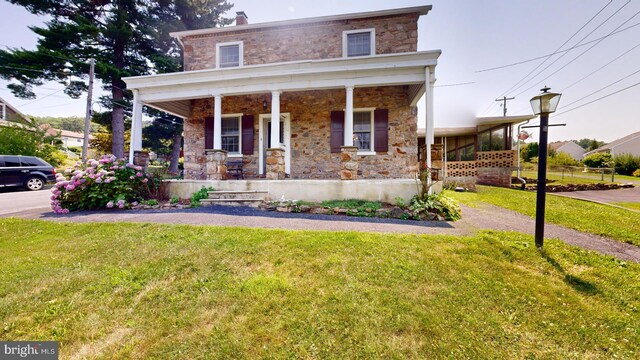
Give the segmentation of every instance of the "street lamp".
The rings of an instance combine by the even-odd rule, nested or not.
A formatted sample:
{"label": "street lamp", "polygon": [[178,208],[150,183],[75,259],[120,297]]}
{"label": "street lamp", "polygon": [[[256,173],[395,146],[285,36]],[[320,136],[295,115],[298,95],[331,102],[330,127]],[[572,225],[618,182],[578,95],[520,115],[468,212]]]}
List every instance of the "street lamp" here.
{"label": "street lamp", "polygon": [[547,162],[548,124],[549,114],[555,112],[559,102],[561,94],[547,92],[550,88],[546,87],[540,90],[543,92],[530,100],[534,115],[540,115],[540,136],[539,143],[538,166],[537,196],[536,201],[535,243],[538,248],[542,248],[544,240],[545,195],[546,193],[546,170]]}

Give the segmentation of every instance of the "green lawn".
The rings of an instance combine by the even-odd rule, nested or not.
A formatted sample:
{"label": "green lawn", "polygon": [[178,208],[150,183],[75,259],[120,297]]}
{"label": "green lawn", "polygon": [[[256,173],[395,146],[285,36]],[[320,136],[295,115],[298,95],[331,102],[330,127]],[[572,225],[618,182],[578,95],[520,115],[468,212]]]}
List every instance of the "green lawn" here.
{"label": "green lawn", "polygon": [[[574,229],[608,237],[640,246],[640,213],[633,212],[604,205],[552,195],[546,195],[546,222],[562,225]],[[536,193],[532,191],[526,191],[503,188],[483,186],[478,186],[478,193],[459,193],[448,191],[448,195],[469,206],[475,207],[482,203],[487,203],[506,208],[534,217],[536,209]]]}
{"label": "green lawn", "polygon": [[631,209],[640,210],[640,203],[636,202],[615,202],[617,203],[612,203],[612,204],[620,206]]}
{"label": "green lawn", "polygon": [[[548,171],[546,178],[549,180],[555,180],[551,184],[584,184],[607,183],[611,183],[611,175],[605,175],[603,181],[600,174],[586,174],[576,170],[573,175],[567,171],[564,175],[560,172]],[[521,171],[521,176],[534,179],[538,179],[537,171]],[[616,174],[614,180],[617,182],[622,182]],[[516,176],[515,171],[513,176]]]}
{"label": "green lawn", "polygon": [[544,254],[535,249],[532,237],[516,233],[484,232],[472,237],[423,236],[342,232],[322,232],[144,224],[79,224],[0,219],[0,338],[4,340],[60,340],[62,358],[305,358],[635,358],[640,351],[640,266],[577,249],[553,240],[546,242]]}

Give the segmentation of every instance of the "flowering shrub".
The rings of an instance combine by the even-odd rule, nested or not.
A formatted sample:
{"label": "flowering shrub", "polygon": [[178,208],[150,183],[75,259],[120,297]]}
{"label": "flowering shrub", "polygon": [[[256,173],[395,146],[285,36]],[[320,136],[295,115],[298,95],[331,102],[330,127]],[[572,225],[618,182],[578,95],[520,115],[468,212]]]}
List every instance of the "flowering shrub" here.
{"label": "flowering shrub", "polygon": [[77,162],[74,167],[57,174],[56,183],[52,189],[51,206],[55,213],[66,213],[70,211],[109,208],[126,208],[136,205],[149,191],[149,179],[143,172],[142,167],[128,164],[122,159],[118,159],[113,155],[105,155],[98,160],[90,159],[84,164]]}

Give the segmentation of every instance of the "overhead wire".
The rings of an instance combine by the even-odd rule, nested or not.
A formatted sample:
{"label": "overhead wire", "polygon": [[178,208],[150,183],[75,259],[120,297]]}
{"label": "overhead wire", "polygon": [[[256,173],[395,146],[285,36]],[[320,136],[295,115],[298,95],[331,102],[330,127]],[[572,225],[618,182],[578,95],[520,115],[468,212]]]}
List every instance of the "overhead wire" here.
{"label": "overhead wire", "polygon": [[562,112],[556,114],[555,117],[557,117],[577,109],[581,108],[585,106],[590,105],[596,102],[617,94],[637,86],[640,85],[640,81],[636,83],[631,85],[601,97],[584,104],[575,107]]}

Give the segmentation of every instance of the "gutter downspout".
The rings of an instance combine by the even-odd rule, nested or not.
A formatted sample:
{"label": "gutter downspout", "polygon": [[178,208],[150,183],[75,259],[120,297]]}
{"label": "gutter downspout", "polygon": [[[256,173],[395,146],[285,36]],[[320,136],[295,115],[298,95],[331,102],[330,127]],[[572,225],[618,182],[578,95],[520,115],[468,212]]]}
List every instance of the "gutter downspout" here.
{"label": "gutter downspout", "polygon": [[526,185],[526,180],[521,177],[520,155],[520,148],[521,140],[519,139],[519,135],[521,130],[521,126],[528,124],[531,120],[527,120],[527,121],[518,125],[517,136],[518,141],[517,148],[517,179],[522,182],[521,186],[521,190],[524,190]]}

